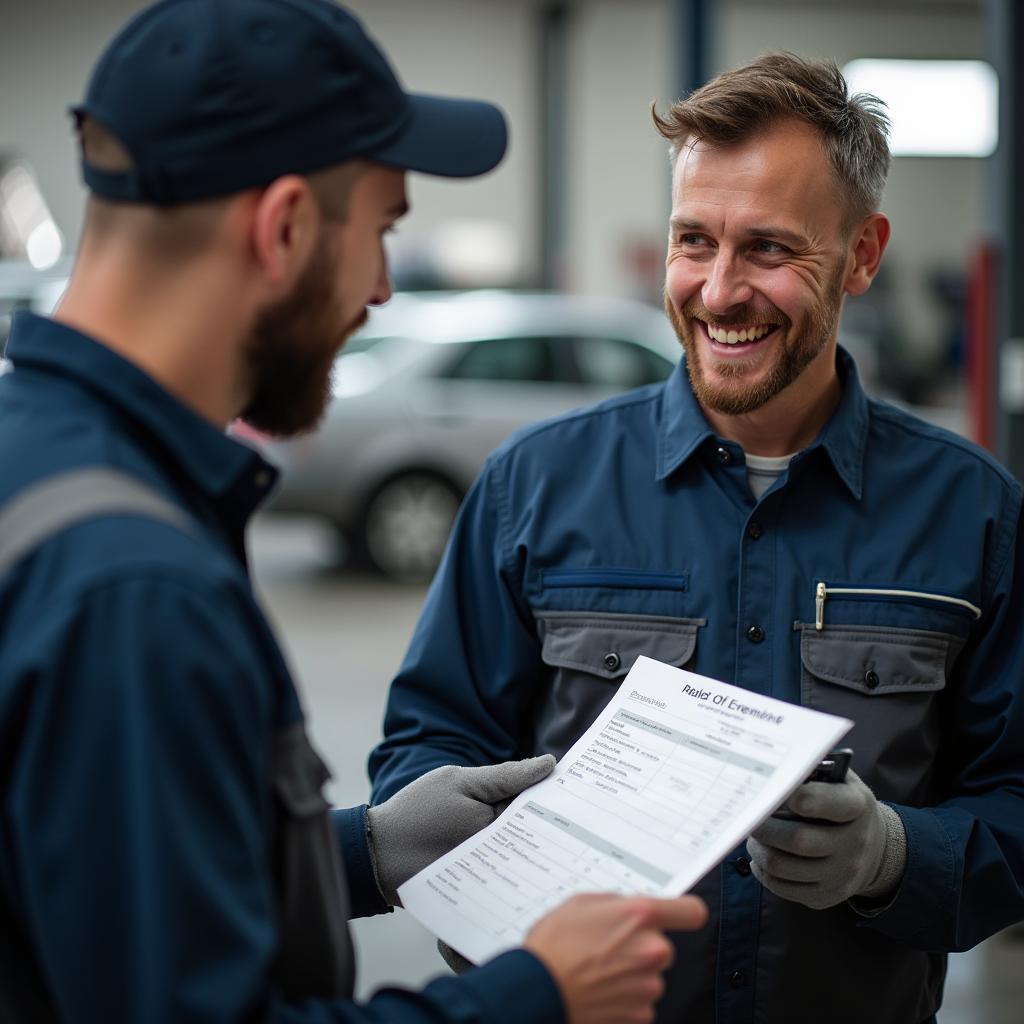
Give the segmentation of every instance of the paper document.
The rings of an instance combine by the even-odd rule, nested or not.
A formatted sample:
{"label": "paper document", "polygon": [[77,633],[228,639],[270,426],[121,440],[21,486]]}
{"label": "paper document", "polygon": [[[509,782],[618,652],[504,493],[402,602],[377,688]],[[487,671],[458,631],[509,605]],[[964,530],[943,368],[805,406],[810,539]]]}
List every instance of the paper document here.
{"label": "paper document", "polygon": [[518,796],[492,824],[444,855],[398,889],[402,905],[430,930],[474,963],[520,944],[535,921],[574,893],[599,891],[674,896],[685,892],[778,807],[854,723],[780,701],[640,657],[607,706],[546,779]]}

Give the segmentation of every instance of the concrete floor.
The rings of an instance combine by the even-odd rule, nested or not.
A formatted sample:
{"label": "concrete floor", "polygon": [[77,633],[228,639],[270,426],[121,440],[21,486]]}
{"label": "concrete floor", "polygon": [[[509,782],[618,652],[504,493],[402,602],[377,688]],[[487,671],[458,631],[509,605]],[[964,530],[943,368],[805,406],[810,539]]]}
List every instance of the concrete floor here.
{"label": "concrete floor", "polygon": [[[379,737],[388,683],[401,659],[426,590],[343,573],[332,569],[332,538],[313,523],[267,519],[256,522],[251,543],[254,573],[266,607],[281,636],[310,716],[313,741],[335,774],[328,796],[338,805],[349,806],[366,801],[368,790],[364,758]],[[999,935],[971,951],[951,957],[944,1007],[938,1015],[939,1024],[1022,1024],[1024,1020],[1024,933],[1016,937]],[[363,997],[385,984],[417,987],[427,979],[447,970],[436,952],[433,938],[403,911],[354,923],[359,975],[358,994]],[[865,1024],[835,1020],[829,1024]]]}

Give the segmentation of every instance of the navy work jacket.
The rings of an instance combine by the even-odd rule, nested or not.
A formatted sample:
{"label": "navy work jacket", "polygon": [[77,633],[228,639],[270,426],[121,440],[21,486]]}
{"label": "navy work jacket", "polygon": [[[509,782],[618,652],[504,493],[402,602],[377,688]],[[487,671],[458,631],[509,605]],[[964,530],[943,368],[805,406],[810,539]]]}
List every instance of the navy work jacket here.
{"label": "navy work jacket", "polygon": [[[560,1022],[561,1004],[550,976],[532,955],[515,951],[459,978],[440,979],[419,993],[385,990],[360,1007],[348,999],[287,999],[273,982],[280,936],[272,851],[279,815],[271,790],[274,737],[295,727],[303,715],[291,678],[251,589],[245,562],[243,530],[250,515],[272,485],[275,473],[260,457],[204,421],[136,367],[96,341],[48,319],[18,313],[6,352],[16,369],[0,378],[0,503],[36,480],[75,466],[112,466],[135,476],[190,513],[197,528],[187,532],[156,520],[114,515],[81,523],[49,540],[0,578],[0,1001],[18,1021],[267,1022]],[[373,878],[363,807],[336,813],[333,820],[355,914],[386,910]]]}
{"label": "navy work jacket", "polygon": [[388,702],[384,740],[369,760],[378,801],[439,763],[484,764],[545,750],[560,755],[590,724],[640,653],[761,693],[852,718],[853,769],[902,817],[909,847],[905,875],[890,904],[870,917],[845,904],[822,912],[778,899],[753,878],[742,846],[696,887],[713,912],[708,928],[678,937],[679,954],[658,1014],[661,1021],[776,1024],[835,1021],[917,1024],[933,1016],[941,997],[946,952],[968,948],[1024,915],[1024,579],[1020,485],[988,455],[968,442],[865,395],[849,355],[838,352],[843,397],[821,434],[757,502],[751,494],[741,447],[714,436],[693,395],[682,363],[668,381],[525,430],[494,453],[467,498]]}

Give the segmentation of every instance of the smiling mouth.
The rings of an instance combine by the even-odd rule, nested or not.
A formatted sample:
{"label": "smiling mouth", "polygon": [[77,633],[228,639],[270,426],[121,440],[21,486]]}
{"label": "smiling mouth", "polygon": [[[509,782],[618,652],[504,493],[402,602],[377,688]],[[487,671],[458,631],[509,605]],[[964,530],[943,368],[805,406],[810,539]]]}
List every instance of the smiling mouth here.
{"label": "smiling mouth", "polygon": [[778,325],[771,324],[763,325],[731,325],[727,327],[713,326],[697,318],[708,338],[717,345],[729,347],[737,347],[748,346],[764,340],[778,329]]}

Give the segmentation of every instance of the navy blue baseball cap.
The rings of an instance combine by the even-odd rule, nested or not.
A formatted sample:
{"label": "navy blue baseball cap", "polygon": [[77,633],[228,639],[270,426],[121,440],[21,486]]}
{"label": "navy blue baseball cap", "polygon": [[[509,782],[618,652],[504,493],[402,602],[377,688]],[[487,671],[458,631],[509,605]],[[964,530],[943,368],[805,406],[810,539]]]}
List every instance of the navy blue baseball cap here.
{"label": "navy blue baseball cap", "polygon": [[134,17],[111,42],[95,67],[83,102],[71,111],[78,118],[91,117],[119,140],[134,160],[131,171],[110,171],[82,162],[84,182],[93,193],[111,200],[163,204],[202,200],[262,186],[287,173],[305,174],[359,157],[392,167],[448,177],[471,177],[493,169],[505,152],[507,133],[503,113],[490,103],[405,93],[383,55],[352,15],[330,0],[163,0]]}

